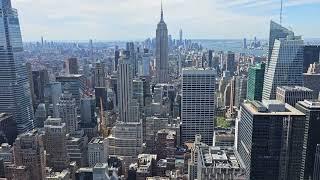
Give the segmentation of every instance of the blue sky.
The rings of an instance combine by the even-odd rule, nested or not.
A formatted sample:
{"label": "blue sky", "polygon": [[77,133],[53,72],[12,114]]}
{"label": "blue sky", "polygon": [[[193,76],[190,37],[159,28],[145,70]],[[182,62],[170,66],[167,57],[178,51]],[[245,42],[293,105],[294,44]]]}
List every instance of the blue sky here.
{"label": "blue sky", "polygon": [[[140,40],[155,36],[155,29],[160,17],[160,0],[12,0],[13,7],[18,9],[22,31],[23,39],[27,41],[32,40],[39,40],[41,36],[50,40],[86,40],[90,39],[101,40]],[[163,0],[165,17],[169,31],[174,37],[178,36],[179,28],[183,29],[185,37],[195,39],[233,39],[246,37],[250,39],[256,36],[259,38],[268,38],[269,24],[271,19],[279,21],[279,16],[280,0]],[[320,0],[284,0],[283,21],[283,25],[292,29],[298,34],[306,38],[315,37],[320,39]]]}

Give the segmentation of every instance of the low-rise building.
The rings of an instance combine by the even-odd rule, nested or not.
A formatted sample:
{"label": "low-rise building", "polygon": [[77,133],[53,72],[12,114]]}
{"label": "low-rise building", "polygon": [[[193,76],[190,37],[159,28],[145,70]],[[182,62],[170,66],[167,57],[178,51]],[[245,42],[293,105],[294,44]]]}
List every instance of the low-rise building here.
{"label": "low-rise building", "polygon": [[213,146],[217,146],[223,149],[226,149],[234,146],[235,137],[235,133],[231,130],[216,130],[214,133],[213,142]]}

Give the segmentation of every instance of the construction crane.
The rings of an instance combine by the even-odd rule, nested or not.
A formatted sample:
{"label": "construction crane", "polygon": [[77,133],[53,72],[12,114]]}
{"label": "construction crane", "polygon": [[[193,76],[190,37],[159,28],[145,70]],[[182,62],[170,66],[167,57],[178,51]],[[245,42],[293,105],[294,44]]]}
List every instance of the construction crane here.
{"label": "construction crane", "polygon": [[100,135],[100,136],[104,137],[108,137],[110,134],[110,128],[107,128],[105,124],[104,114],[104,110],[103,105],[102,97],[100,97],[100,120],[99,124],[100,128],[99,127]]}

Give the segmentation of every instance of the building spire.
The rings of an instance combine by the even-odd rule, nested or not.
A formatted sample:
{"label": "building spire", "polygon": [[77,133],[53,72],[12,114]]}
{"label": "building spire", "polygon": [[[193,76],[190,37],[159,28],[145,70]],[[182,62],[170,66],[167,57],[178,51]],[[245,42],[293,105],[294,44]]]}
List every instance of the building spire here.
{"label": "building spire", "polygon": [[282,20],[283,6],[283,0],[281,0],[281,4],[280,13],[280,24],[282,27]]}
{"label": "building spire", "polygon": [[161,1],[161,21],[163,21],[163,5],[162,0]]}

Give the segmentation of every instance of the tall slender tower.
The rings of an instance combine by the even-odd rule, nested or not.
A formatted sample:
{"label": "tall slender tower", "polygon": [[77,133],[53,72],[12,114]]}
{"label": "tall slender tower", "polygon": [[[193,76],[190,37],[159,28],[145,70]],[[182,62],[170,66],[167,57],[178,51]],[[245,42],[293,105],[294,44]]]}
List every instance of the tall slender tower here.
{"label": "tall slender tower", "polygon": [[27,131],[33,129],[33,110],[31,96],[30,87],[26,65],[22,56],[23,46],[17,10],[12,8],[10,0],[2,0],[0,3],[1,14],[0,19],[0,112],[5,112],[13,114],[16,122],[17,122],[17,127],[19,134]]}
{"label": "tall slender tower", "polygon": [[279,86],[303,86],[303,45],[304,43],[300,36],[289,36],[286,38],[280,38],[279,40],[275,40],[274,46],[269,64],[269,66],[267,67],[264,79],[263,94],[263,99],[265,100],[276,99],[276,88]]}
{"label": "tall slender tower", "polygon": [[117,86],[119,94],[118,99],[119,97],[119,105],[120,121],[125,122],[131,122],[133,121],[132,114],[132,107],[131,109],[132,101],[132,82],[133,80],[132,65],[130,61],[130,53],[129,51],[125,51],[121,58],[120,57],[118,72],[118,84]]}
{"label": "tall slender tower", "polygon": [[168,81],[168,35],[168,31],[166,23],[164,21],[163,16],[163,12],[162,3],[161,6],[161,17],[160,21],[157,26],[156,35],[156,63],[157,81],[160,83],[167,83]]}

